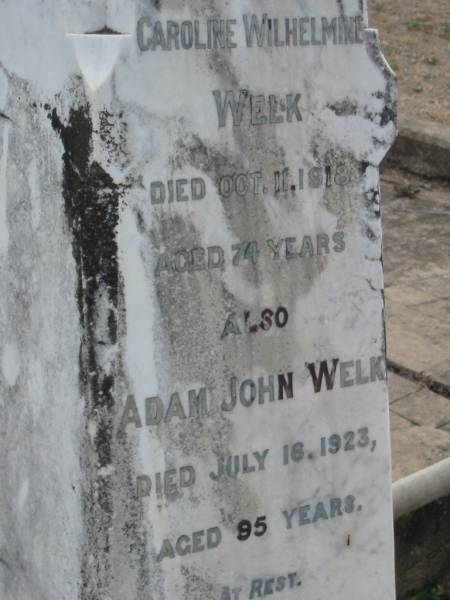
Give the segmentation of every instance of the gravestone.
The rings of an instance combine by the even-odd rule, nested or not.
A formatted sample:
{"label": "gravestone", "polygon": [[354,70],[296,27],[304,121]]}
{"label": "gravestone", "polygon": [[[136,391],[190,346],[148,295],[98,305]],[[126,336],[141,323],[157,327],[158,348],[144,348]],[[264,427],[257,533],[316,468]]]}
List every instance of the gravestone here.
{"label": "gravestone", "polygon": [[5,0],[1,3],[0,68],[0,330],[1,392],[0,595],[3,600],[239,600],[272,596],[282,599],[394,599],[390,456],[383,311],[382,248],[378,166],[395,137],[395,98],[393,76],[382,55],[375,31],[369,29],[366,0],[248,0],[236,2],[149,0],[106,2],[55,0],[28,3]]}

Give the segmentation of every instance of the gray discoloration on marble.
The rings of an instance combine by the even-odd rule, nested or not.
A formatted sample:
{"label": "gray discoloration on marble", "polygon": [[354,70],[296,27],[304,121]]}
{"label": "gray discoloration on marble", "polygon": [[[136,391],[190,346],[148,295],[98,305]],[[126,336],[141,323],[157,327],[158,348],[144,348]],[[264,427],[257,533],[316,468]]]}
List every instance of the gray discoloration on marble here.
{"label": "gray discoloration on marble", "polygon": [[[281,591],[287,597],[330,595],[393,598],[386,387],[384,379],[383,292],[378,167],[395,134],[395,98],[392,75],[367,24],[367,9],[361,0],[306,0],[281,6],[270,0],[244,0],[225,7],[214,1],[43,2],[28,11],[9,0],[2,4],[2,22],[8,25],[0,37],[0,345],[1,477],[11,482],[0,491],[0,590],[4,600],[156,600],[249,598]],[[248,42],[245,27],[252,22],[263,28],[259,41]],[[283,41],[285,18],[297,29],[288,47]],[[163,32],[170,21],[172,50]],[[215,28],[226,28],[213,43]],[[20,51],[11,53],[12,38]]]}
{"label": "gray discoloration on marble", "polygon": [[[9,74],[4,109],[10,116],[11,122],[0,127],[7,156],[7,170],[2,175],[2,232],[2,239],[1,280],[1,335],[2,377],[0,382],[2,417],[0,436],[3,446],[0,467],[2,480],[9,483],[1,491],[1,532],[0,555],[9,568],[0,577],[1,595],[6,598],[47,598],[49,589],[57,589],[68,597],[77,597],[79,562],[76,544],[80,530],[78,458],[74,450],[81,424],[81,405],[76,386],[79,343],[70,245],[58,188],[60,184],[59,151],[52,148],[52,135],[41,108],[30,100],[30,86],[16,75]],[[47,228],[52,223],[52,236]]]}

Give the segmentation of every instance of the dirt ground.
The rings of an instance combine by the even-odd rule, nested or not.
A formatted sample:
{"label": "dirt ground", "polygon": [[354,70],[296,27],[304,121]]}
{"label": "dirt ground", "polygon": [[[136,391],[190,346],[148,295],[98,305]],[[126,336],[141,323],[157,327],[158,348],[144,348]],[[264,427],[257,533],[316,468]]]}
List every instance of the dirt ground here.
{"label": "dirt ground", "polygon": [[369,26],[378,29],[386,58],[397,75],[399,90],[399,116],[411,116],[419,119],[436,121],[450,126],[450,0],[369,0]]}

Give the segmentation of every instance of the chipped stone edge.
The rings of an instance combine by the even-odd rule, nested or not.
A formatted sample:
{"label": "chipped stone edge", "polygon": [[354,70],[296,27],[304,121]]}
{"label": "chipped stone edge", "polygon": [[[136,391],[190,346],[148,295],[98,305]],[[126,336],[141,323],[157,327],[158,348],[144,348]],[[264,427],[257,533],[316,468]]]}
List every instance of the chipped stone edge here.
{"label": "chipped stone edge", "polygon": [[394,128],[392,136],[381,159],[377,164],[378,169],[388,153],[392,148],[398,135],[397,98],[397,81],[395,73],[389,64],[383,51],[381,42],[378,30],[370,27],[364,28],[365,47],[368,52],[381,71],[386,81],[385,100],[385,111],[388,117],[386,122],[392,122]]}
{"label": "chipped stone edge", "polygon": [[402,169],[415,174],[429,178],[443,179],[450,182],[450,127],[429,121],[423,121],[413,118],[402,118],[399,122],[399,133],[396,141],[388,153],[385,159],[386,166]]}

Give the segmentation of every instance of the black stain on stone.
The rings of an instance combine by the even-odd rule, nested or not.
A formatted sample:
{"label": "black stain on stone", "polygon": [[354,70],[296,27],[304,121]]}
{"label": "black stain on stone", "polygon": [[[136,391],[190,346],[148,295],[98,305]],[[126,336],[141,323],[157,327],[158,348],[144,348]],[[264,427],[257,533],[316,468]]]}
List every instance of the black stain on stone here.
{"label": "black stain on stone", "polygon": [[378,239],[377,236],[370,226],[367,226],[366,231],[367,238],[371,241],[375,241]]}
{"label": "black stain on stone", "polygon": [[[89,114],[89,107],[85,106],[78,109],[71,109],[68,126],[63,126],[54,109],[51,115],[53,128],[59,133],[64,147],[64,187],[63,192],[67,219],[73,238],[73,250],[78,272],[78,288],[77,293],[81,322],[87,335],[93,334],[97,323],[97,295],[101,288],[105,291],[112,306],[117,308],[118,272],[116,229],[119,217],[120,190],[111,177],[96,161],[90,162],[92,138],[92,124]],[[92,367],[96,367],[94,355],[90,355],[89,360]]]}
{"label": "black stain on stone", "polygon": [[77,272],[77,298],[82,336],[79,355],[80,391],[85,403],[84,414],[85,426],[81,460],[83,479],[81,491],[84,537],[79,600],[97,600],[113,590],[115,579],[125,580],[136,600],[148,598],[150,583],[155,591],[160,589],[154,570],[150,581],[147,533],[141,522],[143,518],[140,502],[134,497],[136,475],[133,468],[132,450],[127,441],[118,439],[113,425],[121,409],[116,400],[127,388],[122,364],[120,340],[125,336],[125,312],[119,265],[117,234],[122,197],[127,186],[116,184],[105,168],[92,159],[93,136],[97,135],[108,155],[106,163],[124,164],[128,159],[125,150],[127,128],[121,114],[100,113],[99,132],[94,131],[88,103],[70,110],[68,121],[63,123],[56,110],[47,105],[45,110],[63,145],[63,195],[66,218],[72,238],[72,249]]}
{"label": "black stain on stone", "polygon": [[327,109],[328,108],[338,116],[354,116],[358,114],[358,106],[357,102],[349,99],[344,99],[346,100],[341,100],[331,104],[331,103],[327,105]]}
{"label": "black stain on stone", "polygon": [[380,125],[385,127],[389,122],[396,123],[396,116],[397,112],[396,103],[390,103],[388,95],[386,98],[386,104],[381,114]]}
{"label": "black stain on stone", "polygon": [[126,165],[129,161],[125,148],[128,128],[126,122],[124,122],[122,112],[117,115],[118,119],[105,109],[99,113],[99,131],[93,133],[98,133],[101,140],[108,151],[107,165],[114,163]]}
{"label": "black stain on stone", "polygon": [[[88,104],[71,110],[67,125],[61,122],[55,109],[49,115],[53,128],[59,135],[64,146],[63,161],[63,195],[67,221],[72,237],[72,246],[77,272],[77,297],[82,333],[80,356],[80,388],[85,401],[85,450],[82,459],[82,469],[86,478],[82,496],[82,506],[87,549],[82,558],[82,576],[83,586],[80,593],[82,600],[93,600],[97,598],[97,590],[109,581],[112,519],[113,509],[113,484],[110,476],[98,474],[98,469],[109,466],[112,462],[115,368],[114,363],[105,368],[98,356],[99,348],[116,345],[117,338],[117,312],[119,271],[116,232],[119,216],[120,190],[111,177],[97,162],[91,160],[93,130]],[[101,321],[102,314],[107,314],[106,327]],[[95,432],[92,439],[88,430],[89,424]],[[89,562],[89,556],[93,556],[95,561]],[[103,345],[98,345],[100,334]]]}
{"label": "black stain on stone", "polygon": [[[365,191],[364,195],[366,207],[372,214],[377,219],[381,217],[380,202],[380,196],[378,188],[370,188]],[[371,239],[370,235],[367,236]]]}
{"label": "black stain on stone", "polygon": [[112,310],[110,310],[108,316],[108,324],[109,338],[111,343],[114,344],[117,342],[117,320],[115,312]]}
{"label": "black stain on stone", "polygon": [[386,86],[384,91],[380,91],[375,94],[376,98],[384,100],[384,106],[380,116],[380,122],[381,126],[385,126],[392,122],[396,127],[397,119],[397,104],[395,87],[396,83],[396,77],[387,65],[385,61],[377,34],[373,34],[368,37],[366,35],[366,47],[369,55],[372,60],[377,66],[383,74],[386,82]]}

